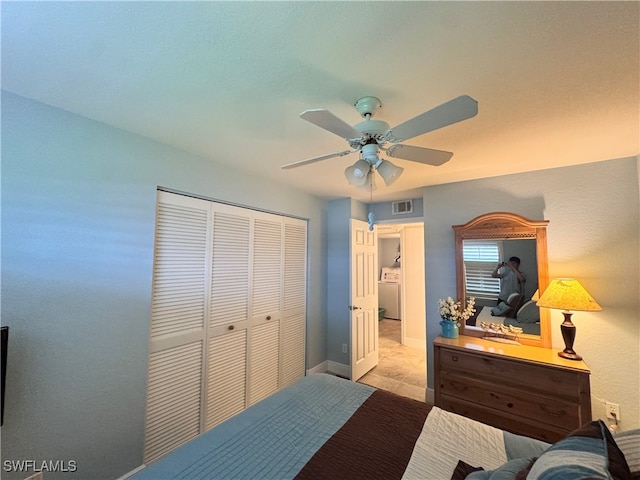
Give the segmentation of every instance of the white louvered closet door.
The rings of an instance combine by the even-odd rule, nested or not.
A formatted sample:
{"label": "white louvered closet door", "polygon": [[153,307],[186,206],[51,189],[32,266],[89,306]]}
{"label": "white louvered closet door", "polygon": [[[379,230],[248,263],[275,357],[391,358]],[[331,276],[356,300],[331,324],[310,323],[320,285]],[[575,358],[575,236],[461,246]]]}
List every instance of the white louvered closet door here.
{"label": "white louvered closet door", "polygon": [[245,409],[246,405],[246,366],[247,344],[247,328],[238,330],[233,330],[228,333],[211,337],[208,343],[207,392],[207,407],[205,415],[205,431]]}
{"label": "white louvered closet door", "polygon": [[251,298],[251,325],[249,335],[248,372],[249,378],[248,389],[250,406],[279,389],[280,319],[281,315],[283,248],[283,217],[255,212],[253,228]]}
{"label": "white louvered closet door", "polygon": [[200,431],[202,373],[205,323],[205,289],[209,251],[210,202],[158,192],[158,200],[156,222],[156,238],[153,281],[153,291],[145,436],[144,462],[147,463],[197,435]]}
{"label": "white louvered closet door", "polygon": [[149,462],[241,411],[304,375],[305,361],[306,277],[306,222],[275,215],[164,192],[158,192],[154,270],[144,462]]}
{"label": "white louvered closet door", "polygon": [[213,216],[211,286],[209,317],[209,339],[208,346],[206,416],[205,429],[209,429],[244,409],[246,405],[246,362],[248,341],[247,336],[248,329],[250,257],[251,251],[251,212],[237,207],[214,204]]}
{"label": "white louvered closet door", "polygon": [[291,384],[305,375],[305,338],[307,258],[307,225],[305,221],[296,219],[284,218],[284,246],[283,303],[281,326],[281,350],[280,354],[281,370],[281,388]]}

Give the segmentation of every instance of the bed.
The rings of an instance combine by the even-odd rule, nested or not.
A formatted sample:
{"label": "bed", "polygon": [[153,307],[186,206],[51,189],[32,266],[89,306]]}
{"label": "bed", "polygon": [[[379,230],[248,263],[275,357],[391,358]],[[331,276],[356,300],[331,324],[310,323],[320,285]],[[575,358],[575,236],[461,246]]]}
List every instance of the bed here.
{"label": "bed", "polygon": [[[542,473],[546,471],[540,461],[547,455],[551,455],[553,468],[559,468],[558,456],[563,450],[559,446],[512,434],[417,401],[327,374],[311,374],[162,457],[133,475],[131,480],[194,479],[417,479],[426,480],[467,479],[486,480],[517,478],[504,476],[505,468],[520,471],[528,469],[534,474],[536,466]],[[607,450],[606,468],[615,463],[618,472],[612,477],[591,475],[595,478],[632,478],[624,456],[615,444],[605,444],[591,436],[586,438],[602,445],[586,446],[591,450]],[[633,431],[626,441],[630,445],[640,444]],[[574,447],[566,459],[575,466],[576,451]],[[602,422],[593,422],[589,426],[598,430]],[[601,463],[592,468],[604,472]]]}
{"label": "bed", "polygon": [[540,319],[539,308],[534,301],[530,300],[526,302],[522,303],[522,295],[514,294],[512,301],[508,304],[502,303],[494,307],[482,306],[478,308],[476,313],[472,319],[466,323],[469,325],[478,326],[483,322],[488,324],[492,323],[502,325],[512,326],[522,328],[524,334],[540,335]]}

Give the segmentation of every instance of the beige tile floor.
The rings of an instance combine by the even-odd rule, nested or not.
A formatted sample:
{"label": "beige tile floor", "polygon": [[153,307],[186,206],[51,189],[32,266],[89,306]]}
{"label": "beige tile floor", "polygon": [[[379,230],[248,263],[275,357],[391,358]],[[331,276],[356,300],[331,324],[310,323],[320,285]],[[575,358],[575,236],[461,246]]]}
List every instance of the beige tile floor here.
{"label": "beige tile floor", "polygon": [[400,343],[401,337],[401,322],[396,320],[384,319],[379,322],[379,359],[378,366],[373,369],[362,377],[359,382],[404,396],[422,401],[426,400],[426,350],[413,348]]}

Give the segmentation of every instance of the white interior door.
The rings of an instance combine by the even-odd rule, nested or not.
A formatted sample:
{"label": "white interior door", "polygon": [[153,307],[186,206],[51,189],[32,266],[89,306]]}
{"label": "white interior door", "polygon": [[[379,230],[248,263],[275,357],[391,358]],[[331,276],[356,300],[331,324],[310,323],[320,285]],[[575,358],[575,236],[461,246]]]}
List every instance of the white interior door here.
{"label": "white interior door", "polygon": [[351,311],[351,380],[356,381],[366,373],[378,364],[378,287],[377,231],[368,231],[368,223],[353,219],[351,219],[351,278],[350,285],[351,303],[349,307]]}

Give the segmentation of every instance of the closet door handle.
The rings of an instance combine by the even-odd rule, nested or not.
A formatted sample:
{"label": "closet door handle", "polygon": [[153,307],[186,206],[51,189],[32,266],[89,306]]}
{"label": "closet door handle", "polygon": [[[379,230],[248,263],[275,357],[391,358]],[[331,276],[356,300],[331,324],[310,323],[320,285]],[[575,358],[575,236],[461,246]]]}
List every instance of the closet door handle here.
{"label": "closet door handle", "polygon": [[272,317],[270,315],[266,317],[266,320],[271,320]]}
{"label": "closet door handle", "polygon": [[234,328],[234,325],[229,325],[228,328],[228,330],[234,330],[235,326]]}

